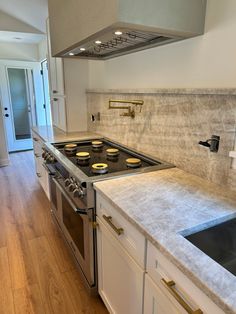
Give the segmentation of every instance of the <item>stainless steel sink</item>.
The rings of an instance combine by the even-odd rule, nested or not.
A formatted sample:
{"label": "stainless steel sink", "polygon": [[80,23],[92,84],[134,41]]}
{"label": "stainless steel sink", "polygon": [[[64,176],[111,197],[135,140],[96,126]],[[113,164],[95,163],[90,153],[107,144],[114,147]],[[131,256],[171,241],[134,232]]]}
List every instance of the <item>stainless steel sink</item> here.
{"label": "stainless steel sink", "polygon": [[218,263],[234,275],[236,276],[236,217],[234,219],[195,233],[187,236],[185,238]]}

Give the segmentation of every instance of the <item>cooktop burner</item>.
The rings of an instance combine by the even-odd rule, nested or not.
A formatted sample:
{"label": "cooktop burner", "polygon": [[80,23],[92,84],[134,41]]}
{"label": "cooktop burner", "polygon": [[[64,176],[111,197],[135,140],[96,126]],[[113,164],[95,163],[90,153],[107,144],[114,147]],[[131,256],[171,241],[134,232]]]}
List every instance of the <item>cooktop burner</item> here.
{"label": "cooktop burner", "polygon": [[[127,170],[129,170],[131,166],[141,168],[161,164],[160,162],[149,159],[142,155],[120,147],[120,146],[103,139],[101,140],[97,140],[85,141],[69,143],[57,143],[52,145],[56,148],[74,164],[84,172],[89,177],[97,175],[104,174],[106,171],[96,171],[91,165],[98,164],[107,164],[106,173],[112,173]],[[91,157],[83,161],[79,160],[77,156],[85,152]],[[66,151],[65,146],[69,144],[76,144],[77,146],[72,145],[77,148],[72,151]],[[131,161],[136,159],[140,162],[134,166]],[[127,163],[128,158],[131,162],[132,163]],[[100,144],[102,141],[102,145]]]}

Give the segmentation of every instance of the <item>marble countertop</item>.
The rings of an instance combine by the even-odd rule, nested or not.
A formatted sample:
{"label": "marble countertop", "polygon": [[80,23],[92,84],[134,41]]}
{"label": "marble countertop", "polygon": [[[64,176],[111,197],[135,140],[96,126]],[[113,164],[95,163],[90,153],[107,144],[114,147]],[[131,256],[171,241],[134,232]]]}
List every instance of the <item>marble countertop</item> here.
{"label": "marble countertop", "polygon": [[236,196],[235,192],[223,190],[222,188],[196,176],[187,173],[177,168],[164,170],[98,182],[94,184],[96,190],[100,193],[124,216],[132,223],[172,262],[187,276],[226,313],[236,313],[236,277],[214,261],[184,238],[184,235],[188,235],[232,218],[236,216]]}
{"label": "marble countertop", "polygon": [[39,126],[37,127],[33,127],[32,130],[39,135],[41,139],[46,142],[61,142],[65,141],[82,140],[98,138],[102,138],[103,136],[90,132],[73,132],[67,133],[57,128],[50,126]]}

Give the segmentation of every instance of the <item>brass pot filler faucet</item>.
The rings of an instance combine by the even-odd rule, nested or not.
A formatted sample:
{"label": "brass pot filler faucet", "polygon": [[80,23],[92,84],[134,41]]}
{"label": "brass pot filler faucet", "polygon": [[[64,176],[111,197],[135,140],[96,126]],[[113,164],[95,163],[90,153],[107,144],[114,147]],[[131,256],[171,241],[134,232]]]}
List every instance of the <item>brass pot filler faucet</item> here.
{"label": "brass pot filler faucet", "polygon": [[135,118],[135,111],[134,107],[128,106],[118,106],[112,105],[112,103],[116,103],[131,104],[135,106],[135,107],[140,106],[140,113],[142,109],[142,104],[143,106],[144,102],[143,100],[118,100],[110,99],[109,102],[109,109],[121,109],[128,110],[128,112],[125,112],[120,115],[121,116],[125,116],[133,118]]}

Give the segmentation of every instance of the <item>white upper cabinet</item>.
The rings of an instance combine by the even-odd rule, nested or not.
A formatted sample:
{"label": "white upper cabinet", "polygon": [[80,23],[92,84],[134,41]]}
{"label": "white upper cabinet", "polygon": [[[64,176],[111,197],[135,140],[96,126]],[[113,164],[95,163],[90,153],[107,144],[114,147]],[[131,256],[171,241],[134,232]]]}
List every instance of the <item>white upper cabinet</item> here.
{"label": "white upper cabinet", "polygon": [[51,43],[49,25],[49,20],[47,20],[47,34],[48,54],[49,82],[50,92],[50,96],[52,97],[56,95],[59,96],[64,96],[65,92],[64,83],[64,72],[63,59],[59,58],[56,58],[52,57],[51,47]]}

